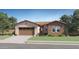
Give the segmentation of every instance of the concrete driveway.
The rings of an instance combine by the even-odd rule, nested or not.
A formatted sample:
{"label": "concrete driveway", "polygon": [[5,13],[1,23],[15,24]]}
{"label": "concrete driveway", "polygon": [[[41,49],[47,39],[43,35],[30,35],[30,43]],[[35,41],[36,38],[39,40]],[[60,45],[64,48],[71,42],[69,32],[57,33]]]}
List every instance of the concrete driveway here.
{"label": "concrete driveway", "polygon": [[0,40],[0,43],[14,43],[21,44],[25,44],[25,43],[28,39],[32,37],[33,36],[12,36],[4,40]]}

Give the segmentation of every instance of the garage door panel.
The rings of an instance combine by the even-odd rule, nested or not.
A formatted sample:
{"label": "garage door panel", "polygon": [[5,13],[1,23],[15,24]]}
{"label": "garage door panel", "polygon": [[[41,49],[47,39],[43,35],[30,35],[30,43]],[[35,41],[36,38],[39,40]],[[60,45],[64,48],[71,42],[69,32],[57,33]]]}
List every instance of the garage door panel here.
{"label": "garage door panel", "polygon": [[34,28],[19,28],[19,35],[34,35]]}

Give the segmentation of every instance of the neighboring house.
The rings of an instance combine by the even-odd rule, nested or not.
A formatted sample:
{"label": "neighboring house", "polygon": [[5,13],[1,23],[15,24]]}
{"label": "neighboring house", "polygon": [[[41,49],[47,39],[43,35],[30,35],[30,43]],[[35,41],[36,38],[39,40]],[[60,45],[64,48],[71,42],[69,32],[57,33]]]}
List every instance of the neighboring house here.
{"label": "neighboring house", "polygon": [[41,35],[48,35],[46,34],[51,35],[57,35],[55,36],[60,35],[64,33],[65,23],[59,21],[47,22],[33,22],[26,20],[21,22],[20,22],[16,24],[15,29],[15,34],[18,35],[34,35],[32,36]]}

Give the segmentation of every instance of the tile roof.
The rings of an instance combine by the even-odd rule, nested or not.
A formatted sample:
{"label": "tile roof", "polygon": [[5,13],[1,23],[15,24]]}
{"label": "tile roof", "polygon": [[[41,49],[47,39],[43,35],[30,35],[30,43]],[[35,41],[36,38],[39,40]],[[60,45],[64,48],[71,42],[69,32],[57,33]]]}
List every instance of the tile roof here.
{"label": "tile roof", "polygon": [[35,24],[39,26],[47,25],[54,22],[57,22],[65,24],[65,23],[60,21],[56,21],[46,22],[32,22],[27,20],[23,20],[25,21],[22,21],[16,24],[16,25],[24,22],[29,22]]}
{"label": "tile roof", "polygon": [[41,26],[45,25],[51,22],[34,22],[37,24]]}

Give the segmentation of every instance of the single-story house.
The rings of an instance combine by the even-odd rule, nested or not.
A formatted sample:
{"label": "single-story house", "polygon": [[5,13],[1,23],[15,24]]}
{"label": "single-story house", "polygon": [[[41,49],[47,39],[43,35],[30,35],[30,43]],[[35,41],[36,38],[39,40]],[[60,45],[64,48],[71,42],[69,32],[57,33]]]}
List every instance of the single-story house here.
{"label": "single-story house", "polygon": [[22,21],[16,24],[15,29],[15,34],[18,35],[30,35],[34,36],[39,35],[60,35],[64,33],[65,25],[65,23],[59,21],[45,22],[33,22],[26,20],[24,21]]}

